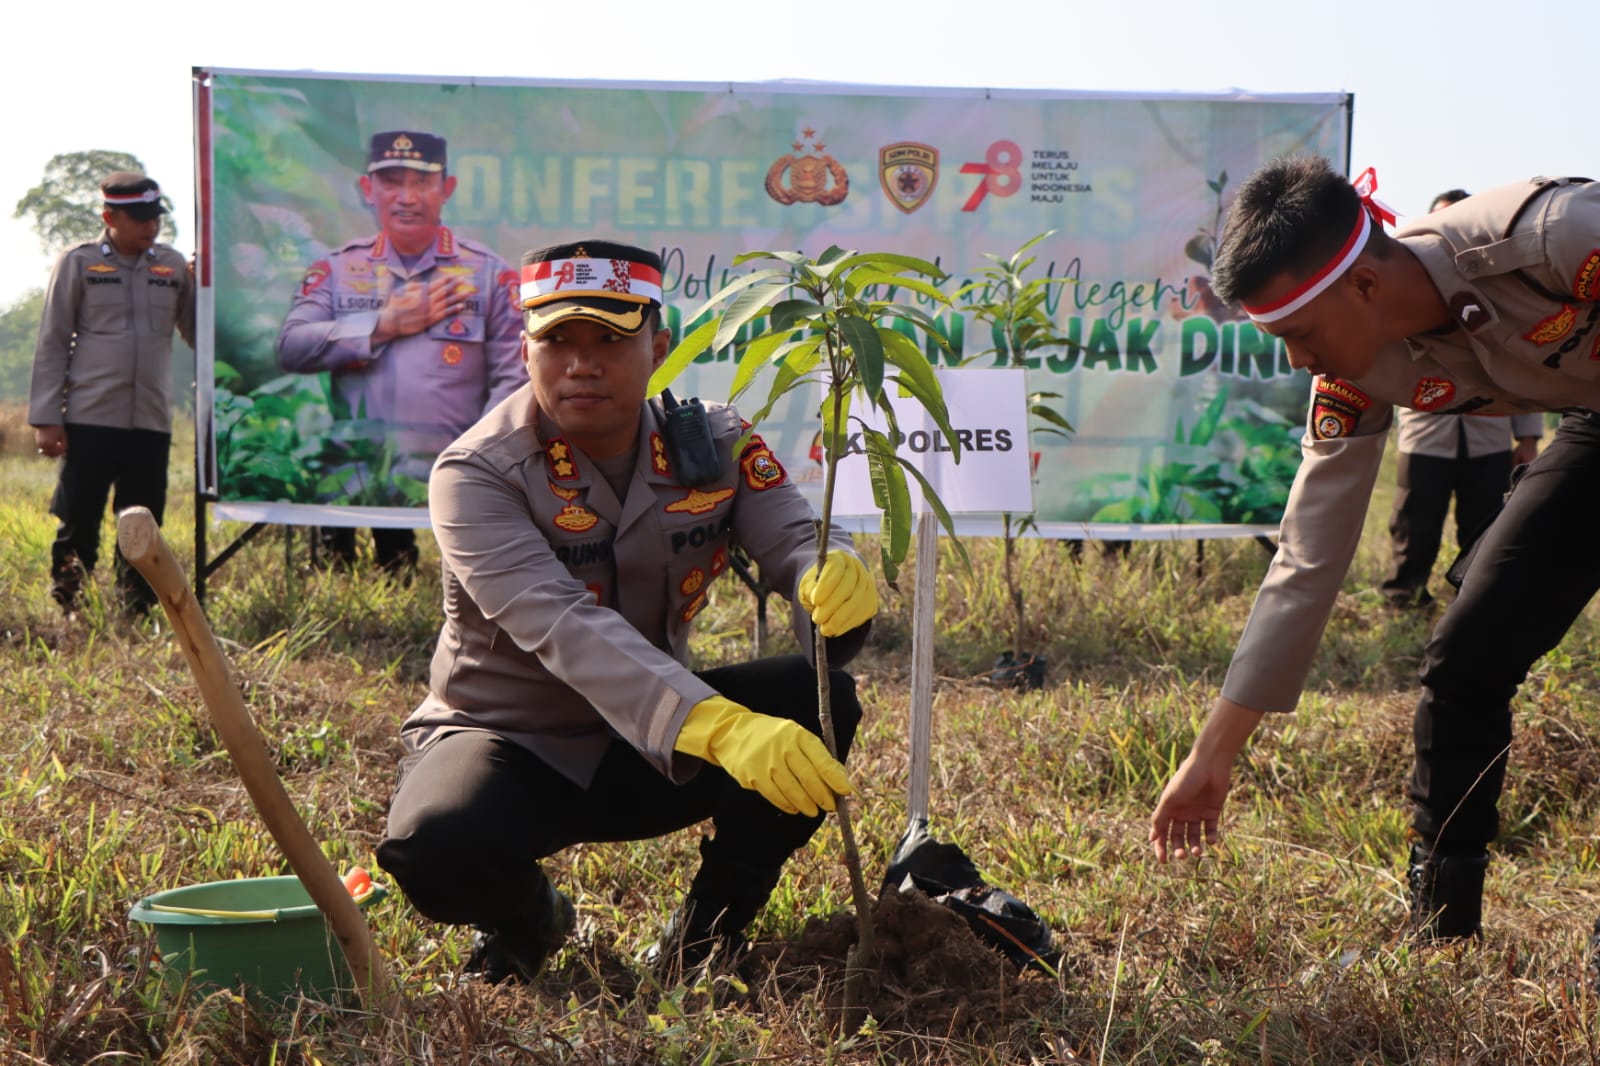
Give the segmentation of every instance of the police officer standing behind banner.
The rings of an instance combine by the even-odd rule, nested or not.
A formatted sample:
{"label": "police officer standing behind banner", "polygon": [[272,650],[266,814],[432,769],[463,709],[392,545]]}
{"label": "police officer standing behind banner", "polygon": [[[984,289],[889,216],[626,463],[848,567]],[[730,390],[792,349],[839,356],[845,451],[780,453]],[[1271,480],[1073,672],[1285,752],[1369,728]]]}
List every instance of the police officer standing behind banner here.
{"label": "police officer standing behind banner", "polygon": [[[102,182],[104,232],[98,240],[72,247],[56,263],[46,295],[30,385],[29,417],[39,455],[63,459],[50,509],[60,522],[51,553],[52,596],[69,615],[77,609],[85,576],[95,566],[108,494],[115,510],[143,505],[160,521],[164,512],[171,431],[172,334],[175,328],[192,345],[194,322],[194,281],[181,253],[156,241],[164,208],[157,182],[138,172],[118,171]],[[146,582],[117,554],[117,582],[125,609],[142,614],[156,601]]]}
{"label": "police officer standing behind banner", "polygon": [[[437,452],[526,380],[518,354],[520,322],[516,302],[516,273],[486,246],[456,237],[442,222],[442,209],[455,189],[456,178],[448,174],[445,139],[420,131],[387,131],[371,137],[367,173],[360,178],[361,192],[376,214],[380,232],[348,243],[308,268],[276,343],[281,366],[292,373],[330,372],[339,407],[334,416],[370,425],[369,439],[393,449],[388,473],[425,481]],[[374,529],[374,545],[378,563],[394,574],[408,572],[416,563],[415,535],[411,529]],[[354,555],[354,529],[324,529],[323,544],[337,559],[348,563]],[[351,470],[351,490],[378,473],[360,463]]]}
{"label": "police officer standing behind banner", "polygon": [[1355,189],[1320,158],[1272,160],[1241,186],[1224,227],[1213,284],[1218,297],[1241,306],[1263,330],[1284,340],[1290,364],[1315,375],[1302,458],[1282,521],[1280,541],[1215,704],[1153,813],[1149,838],[1159,858],[1196,856],[1217,839],[1233,762],[1265,713],[1293,710],[1358,541],[1395,405],[1450,414],[1565,411],[1554,438],[1531,464],[1477,544],[1459,590],[1428,639],[1420,667],[1421,693],[1414,716],[1413,841],[1407,872],[1412,926],[1424,938],[1463,938],[1479,934],[1488,845],[1495,837],[1512,733],[1511,700],[1533,663],[1557,644],[1600,587],[1600,554],[1592,546],[1600,515],[1600,186],[1581,178],[1537,179],[1491,189],[1414,220],[1392,237],[1382,228],[1394,216],[1372,196],[1377,181],[1369,170]]}
{"label": "police officer standing behind banner", "polygon": [[[531,381],[440,454],[430,482],[430,514],[443,559],[445,619],[432,665],[429,693],[402,728],[407,755],[377,857],[421,912],[436,921],[475,925],[482,931],[467,969],[492,981],[533,978],[572,926],[571,904],[551,885],[539,861],[578,842],[650,839],[710,818],[715,826],[683,903],[668,924],[655,960],[663,976],[741,951],[746,926],[764,905],[790,855],[804,845],[850,782],[819,738],[815,671],[802,656],[777,657],[695,673],[687,667],[689,630],[736,542],[757,561],[767,582],[791,595],[800,647],[811,650],[813,623],[829,639],[829,664],[842,665],[859,649],[878,603],[874,581],[837,531],[819,579],[813,511],[759,436],[733,451],[745,428],[734,408],[646,398],[647,382],[668,352],[671,334],[660,326],[660,258],[637,247],[594,240],[530,251],[522,263],[523,355]],[[842,758],[862,713],[849,675],[832,670],[832,711]]]}
{"label": "police officer standing behind banner", "polygon": [[[1399,608],[1426,607],[1433,599],[1427,587],[1438,553],[1447,516],[1454,496],[1458,550],[1464,555],[1501,506],[1514,467],[1533,461],[1543,432],[1543,416],[1537,413],[1507,417],[1441,414],[1400,407],[1397,420],[1396,492],[1389,528],[1395,564],[1380,590],[1390,603]],[[1453,189],[1436,196],[1429,211],[1436,211],[1467,198],[1465,190]]]}

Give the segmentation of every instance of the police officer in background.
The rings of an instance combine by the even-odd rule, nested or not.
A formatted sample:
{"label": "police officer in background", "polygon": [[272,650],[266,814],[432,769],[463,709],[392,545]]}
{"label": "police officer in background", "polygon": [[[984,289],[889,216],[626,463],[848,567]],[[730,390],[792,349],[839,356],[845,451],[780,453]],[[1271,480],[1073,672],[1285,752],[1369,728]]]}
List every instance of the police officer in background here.
{"label": "police officer in background", "polygon": [[[737,540],[773,586],[791,595],[799,646],[810,653],[813,624],[829,639],[829,665],[842,666],[859,650],[877,605],[875,583],[838,530],[819,578],[813,510],[759,436],[733,451],[745,429],[735,409],[713,404],[704,423],[678,408],[699,431],[678,431],[661,398],[647,400],[647,383],[668,352],[671,334],[660,325],[660,258],[638,247],[595,240],[531,251],[522,259],[523,356],[532,381],[442,452],[430,483],[430,515],[443,560],[445,618],[432,665],[429,693],[401,730],[408,752],[377,856],[420,912],[437,921],[478,926],[481,934],[467,969],[492,981],[533,978],[572,927],[572,906],[548,880],[540,860],[579,842],[648,839],[710,819],[714,826],[683,904],[669,921],[655,960],[663,976],[741,951],[746,927],[767,901],[789,856],[804,845],[850,782],[820,739],[814,668],[798,654],[694,673],[687,667],[689,631]],[[832,713],[843,758],[862,713],[849,675],[832,670]]]}
{"label": "police officer in background", "polygon": [[[361,423],[367,439],[391,449],[389,478],[399,475],[426,482],[436,453],[526,380],[519,356],[519,315],[515,302],[516,273],[488,247],[456,237],[442,222],[442,212],[457,183],[448,172],[445,139],[422,131],[386,131],[371,137],[367,169],[359,184],[379,223],[379,233],[351,241],[308,268],[276,342],[280,365],[289,372],[330,372],[336,400],[335,418]],[[411,529],[373,529],[376,561],[392,574],[410,573],[418,555]],[[340,563],[354,560],[354,529],[322,529],[321,544]],[[363,464],[351,464],[349,490],[377,473]]]}
{"label": "police officer in background", "polygon": [[[57,260],[46,294],[32,373],[28,416],[39,455],[63,459],[50,510],[60,521],[51,552],[52,596],[70,616],[78,607],[85,575],[95,567],[108,494],[115,510],[145,505],[160,522],[164,513],[171,432],[172,335],[175,329],[192,345],[195,309],[193,278],[182,254],[156,241],[165,209],[158,184],[144,174],[121,170],[108,175],[101,185],[105,229],[98,240],[72,247]],[[116,555],[117,584],[125,610],[143,615],[156,599],[143,578]]]}
{"label": "police officer in background", "polygon": [[[1500,509],[1514,467],[1533,461],[1543,432],[1543,415],[1477,416],[1431,413],[1401,407],[1398,412],[1396,491],[1389,527],[1394,561],[1390,576],[1381,584],[1381,592],[1392,605],[1403,608],[1428,606],[1433,598],[1426,588],[1437,556],[1452,496],[1455,500],[1458,550],[1464,555]],[[1436,196],[1430,208],[1431,213],[1467,198],[1468,192],[1454,188]]]}

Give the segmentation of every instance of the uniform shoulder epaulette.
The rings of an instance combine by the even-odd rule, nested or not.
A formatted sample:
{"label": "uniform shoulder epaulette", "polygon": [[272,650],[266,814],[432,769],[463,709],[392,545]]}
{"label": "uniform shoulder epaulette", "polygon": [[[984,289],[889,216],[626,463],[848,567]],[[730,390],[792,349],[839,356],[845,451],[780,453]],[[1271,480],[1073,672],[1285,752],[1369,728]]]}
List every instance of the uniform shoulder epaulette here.
{"label": "uniform shoulder epaulette", "polygon": [[721,436],[740,436],[743,432],[743,422],[737,410],[731,405],[709,402],[705,404],[707,411],[709,424],[714,434]]}
{"label": "uniform shoulder epaulette", "polygon": [[464,249],[489,258],[504,259],[494,250],[481,242],[461,237],[453,234],[457,248]]}
{"label": "uniform shoulder epaulette", "polygon": [[338,254],[350,251],[370,249],[379,239],[380,234],[373,234],[353,239],[333,250],[331,254]]}

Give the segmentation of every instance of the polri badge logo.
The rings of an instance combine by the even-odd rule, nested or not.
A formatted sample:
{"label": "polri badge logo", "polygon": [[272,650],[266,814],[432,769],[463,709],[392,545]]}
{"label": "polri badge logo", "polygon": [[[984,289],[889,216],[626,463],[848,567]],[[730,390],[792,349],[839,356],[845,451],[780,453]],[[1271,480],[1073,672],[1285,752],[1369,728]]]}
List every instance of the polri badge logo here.
{"label": "polri badge logo", "polygon": [[[816,131],[809,127],[802,130],[802,138],[792,143],[793,152],[780,157],[772,163],[766,176],[765,189],[772,200],[786,206],[799,202],[809,202],[824,206],[837,205],[845,200],[849,192],[849,178],[844,166],[825,151],[826,145],[816,138]],[[816,154],[799,154],[807,148],[807,140]]]}
{"label": "polri badge logo", "polygon": [[939,160],[938,149],[918,142],[899,142],[879,148],[879,173],[881,187],[892,203],[904,213],[912,213],[929,200],[937,184]]}

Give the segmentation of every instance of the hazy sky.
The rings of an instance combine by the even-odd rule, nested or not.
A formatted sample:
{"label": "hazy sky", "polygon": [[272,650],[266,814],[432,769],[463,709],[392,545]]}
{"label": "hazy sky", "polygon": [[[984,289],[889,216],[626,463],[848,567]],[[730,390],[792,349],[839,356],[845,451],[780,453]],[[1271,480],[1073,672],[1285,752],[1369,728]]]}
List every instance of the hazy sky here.
{"label": "hazy sky", "polygon": [[140,157],[175,202],[183,251],[193,243],[191,72],[193,67],[664,82],[804,80],[868,84],[1136,91],[1354,92],[1353,170],[1376,166],[1381,197],[1403,214],[1422,213],[1435,192],[1454,186],[1476,189],[1537,174],[1600,174],[1600,122],[1593,116],[1600,74],[1591,58],[1599,15],[1585,3],[1459,1],[1454,3],[1219,0],[1212,4],[1163,0],[1092,4],[1066,0],[924,0],[918,3],[826,3],[821,0],[698,0],[685,4],[635,2],[442,4],[401,0],[357,5],[340,0],[260,6],[172,1],[145,7],[81,0],[69,5],[31,4],[7,13],[0,97],[9,101],[3,127],[9,164],[0,180],[0,307],[47,280],[50,264],[30,229],[10,213],[54,154],[96,148],[128,151]]}

